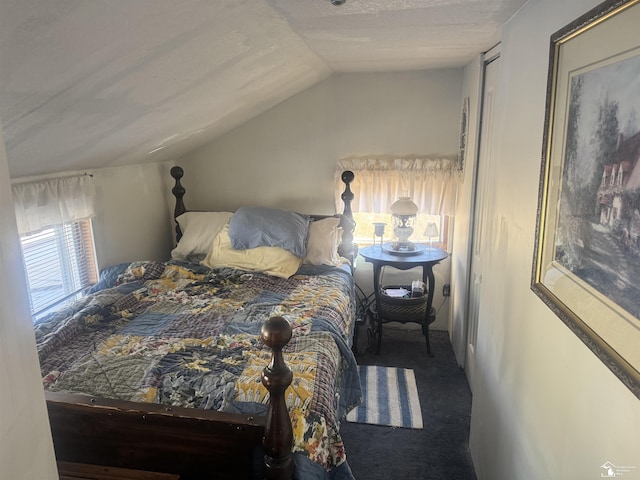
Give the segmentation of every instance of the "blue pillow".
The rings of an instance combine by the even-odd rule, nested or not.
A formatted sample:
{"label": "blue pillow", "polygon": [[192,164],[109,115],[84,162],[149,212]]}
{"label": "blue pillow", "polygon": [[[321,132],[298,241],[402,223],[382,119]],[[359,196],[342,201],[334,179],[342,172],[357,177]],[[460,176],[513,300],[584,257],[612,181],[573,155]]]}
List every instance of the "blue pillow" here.
{"label": "blue pillow", "polygon": [[264,207],[240,207],[232,216],[229,223],[229,235],[233,249],[242,250],[263,246],[280,247],[289,251],[300,258],[304,258],[306,254],[306,241],[309,228],[310,217],[296,212]]}

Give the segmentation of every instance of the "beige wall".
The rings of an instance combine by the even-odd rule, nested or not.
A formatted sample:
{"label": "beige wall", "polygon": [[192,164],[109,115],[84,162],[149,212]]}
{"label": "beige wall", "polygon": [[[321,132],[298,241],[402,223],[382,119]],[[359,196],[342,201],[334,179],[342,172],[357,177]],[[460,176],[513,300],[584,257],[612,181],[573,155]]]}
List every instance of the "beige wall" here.
{"label": "beige wall", "polygon": [[465,366],[467,305],[468,299],[468,268],[470,257],[472,219],[471,219],[475,188],[476,150],[478,145],[477,138],[479,127],[479,114],[481,106],[480,84],[483,66],[483,59],[481,55],[475,60],[464,68],[463,96],[469,99],[467,139],[463,173],[457,194],[455,218],[453,235],[451,265],[451,303],[448,329],[453,349],[459,364]]}
{"label": "beige wall", "polygon": [[184,158],[178,163],[185,167],[184,183],[187,189],[185,200],[189,209],[234,209],[248,203],[295,208],[313,213],[326,213],[334,210],[332,181],[335,163],[338,159],[351,155],[384,154],[453,154],[457,151],[462,69],[416,72],[368,74],[337,74],[292,97],[265,113]]}
{"label": "beige wall", "polygon": [[[409,72],[354,74],[337,74],[289,99],[217,140],[178,161],[185,169],[184,184],[187,190],[185,201],[188,209],[234,210],[241,205],[254,204],[294,209],[311,213],[331,213],[335,210],[333,195],[333,174],[336,160],[352,155],[385,154],[409,155],[450,154],[457,152],[461,103],[462,69]],[[441,307],[435,328],[447,329],[449,300],[443,300],[441,286],[449,281],[449,260],[434,269],[437,283],[435,305]],[[360,259],[355,279],[366,288],[370,284],[371,266]],[[420,272],[402,274],[409,278],[419,278]]]}
{"label": "beige wall", "polygon": [[96,189],[96,215],[92,221],[98,265],[100,269],[122,262],[141,260],[168,260],[173,243],[172,213],[174,206],[171,190],[173,182],[169,172],[173,162],[166,162],[92,170]]}
{"label": "beige wall", "polygon": [[11,189],[3,140],[0,133],[0,231],[0,291],[3,297],[0,306],[0,480],[45,480],[58,478],[41,380],[29,307],[19,242],[11,195]]}
{"label": "beige wall", "polygon": [[524,479],[577,479],[600,478],[602,464],[609,461],[616,465],[638,467],[623,478],[640,478],[640,402],[554,314],[530,291],[530,283],[542,142],[550,35],[597,4],[598,0],[531,0],[509,21],[503,30],[502,55],[495,121],[499,132],[489,170],[492,174],[493,186],[488,193],[485,205],[494,221],[488,227],[488,250],[483,254],[489,266],[484,276],[476,351],[478,378],[474,388],[471,433],[471,449],[479,480]]}

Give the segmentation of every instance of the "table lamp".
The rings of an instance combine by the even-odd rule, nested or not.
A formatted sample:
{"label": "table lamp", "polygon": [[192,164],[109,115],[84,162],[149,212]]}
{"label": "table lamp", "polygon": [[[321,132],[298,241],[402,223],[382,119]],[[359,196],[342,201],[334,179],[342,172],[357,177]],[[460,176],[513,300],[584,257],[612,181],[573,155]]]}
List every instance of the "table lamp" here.
{"label": "table lamp", "polygon": [[439,233],[438,228],[435,222],[429,222],[426,227],[424,234],[424,236],[429,238],[429,247],[432,248],[432,241],[433,237],[439,237]]}
{"label": "table lamp", "polygon": [[384,236],[386,223],[380,222],[375,222],[373,223],[374,227],[374,239],[373,244],[376,245],[376,237],[380,237],[379,245],[380,243],[380,248],[382,248],[383,242],[383,238]]}
{"label": "table lamp", "polygon": [[400,251],[414,251],[415,245],[408,239],[414,233],[414,227],[418,210],[418,206],[407,196],[402,196],[392,204],[390,208],[392,214],[393,226],[393,230],[397,240],[393,245],[394,249]]}

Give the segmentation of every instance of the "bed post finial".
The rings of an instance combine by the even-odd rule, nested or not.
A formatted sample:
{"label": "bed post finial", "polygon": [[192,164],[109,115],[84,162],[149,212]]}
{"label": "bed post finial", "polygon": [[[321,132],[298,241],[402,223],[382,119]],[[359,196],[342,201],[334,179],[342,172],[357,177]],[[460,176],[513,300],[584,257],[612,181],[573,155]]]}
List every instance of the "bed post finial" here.
{"label": "bed post finial", "polygon": [[345,189],[341,196],[344,203],[344,215],[353,220],[353,215],[351,207],[351,203],[354,199],[354,195],[350,188],[350,184],[351,184],[355,177],[353,172],[349,170],[342,172],[341,179],[345,185]]}
{"label": "bed post finial", "polygon": [[[176,218],[187,211],[183,202],[183,198],[185,193],[185,189],[181,184],[180,180],[183,176],[184,172],[182,168],[178,166],[171,167],[170,174],[175,179],[175,184],[171,191],[175,198],[176,198],[176,202],[174,212],[174,219],[178,219]],[[176,221],[176,228],[175,226],[176,236],[176,241],[179,241],[182,235],[182,233],[179,226]]]}
{"label": "bed post finial", "polygon": [[350,259],[353,267],[356,253],[353,241],[353,234],[355,226],[351,204],[354,198],[354,195],[350,188],[350,184],[354,179],[354,174],[351,170],[342,171],[341,179],[345,185],[345,189],[341,195],[344,206],[343,214],[351,223],[350,228],[343,228],[342,240],[339,249],[339,254],[344,257]]}
{"label": "bed post finial", "polygon": [[266,420],[265,434],[263,440],[265,468],[266,468],[266,480],[291,480],[293,473],[293,465],[291,454],[293,443],[293,431],[291,421],[285,400],[285,391],[292,381],[293,375],[283,358],[282,350],[292,337],[292,330],[288,321],[281,317],[272,317],[264,322],[261,332],[261,337],[264,343],[272,349],[272,357],[269,365],[265,367],[262,373],[262,382],[270,394],[270,400]]}

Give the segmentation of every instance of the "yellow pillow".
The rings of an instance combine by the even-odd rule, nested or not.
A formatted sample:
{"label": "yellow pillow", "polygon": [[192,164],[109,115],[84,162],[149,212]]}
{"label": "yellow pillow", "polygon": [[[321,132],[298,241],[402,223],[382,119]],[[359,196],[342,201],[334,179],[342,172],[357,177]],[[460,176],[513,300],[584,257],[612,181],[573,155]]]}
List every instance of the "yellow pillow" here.
{"label": "yellow pillow", "polygon": [[265,273],[282,278],[288,278],[297,272],[302,262],[300,258],[280,247],[268,247],[264,246],[242,250],[233,249],[229,235],[229,225],[227,224],[213,240],[210,252],[202,263],[212,268],[235,268],[247,271]]}

